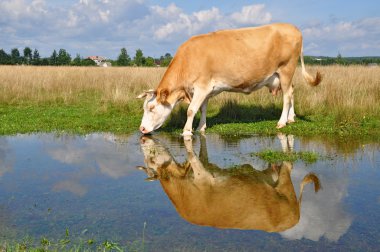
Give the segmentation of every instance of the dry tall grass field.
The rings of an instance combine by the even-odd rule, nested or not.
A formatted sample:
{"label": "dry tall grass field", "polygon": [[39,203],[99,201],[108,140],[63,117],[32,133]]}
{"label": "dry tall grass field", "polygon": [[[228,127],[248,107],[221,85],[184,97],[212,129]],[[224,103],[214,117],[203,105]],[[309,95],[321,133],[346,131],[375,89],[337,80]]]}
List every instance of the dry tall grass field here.
{"label": "dry tall grass field", "polygon": [[[157,86],[166,69],[162,68],[147,68],[119,67],[107,68],[85,67],[44,67],[22,66],[0,66],[0,104],[9,105],[56,103],[72,104],[81,102],[84,97],[92,96],[103,102],[122,105],[139,103],[135,98],[140,92]],[[297,69],[294,77],[296,113],[306,114],[313,113],[339,113],[343,114],[380,115],[380,67],[352,66],[321,66],[315,67],[307,66],[307,70],[313,74],[319,69],[323,76],[323,82],[317,87],[309,87],[302,78],[300,69]],[[264,88],[249,95],[229,93],[220,94],[217,99],[212,99],[210,103],[211,110],[221,106],[231,100],[243,105],[272,106],[281,106],[282,102],[281,94],[274,97]]]}

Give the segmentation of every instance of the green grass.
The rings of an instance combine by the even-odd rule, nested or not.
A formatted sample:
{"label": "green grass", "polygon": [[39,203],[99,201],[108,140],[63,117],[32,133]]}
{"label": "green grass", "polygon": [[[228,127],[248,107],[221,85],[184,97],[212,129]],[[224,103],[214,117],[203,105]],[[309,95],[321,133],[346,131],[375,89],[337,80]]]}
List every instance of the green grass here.
{"label": "green grass", "polygon": [[[353,138],[380,140],[380,116],[376,115],[364,115],[353,112],[352,114],[332,113],[328,111],[322,113],[310,114],[298,114],[296,118],[296,123],[290,124],[281,129],[275,129],[281,113],[281,107],[272,105],[267,107],[261,106],[239,104],[235,102],[227,102],[223,107],[210,106],[207,117],[207,132],[231,135],[251,134],[268,135],[275,135],[280,132],[300,136],[328,136],[344,138],[346,137]],[[186,108],[180,107],[173,112],[169,121],[161,130],[171,132],[181,133],[186,120]],[[197,126],[200,118],[196,118],[193,127]]]}
{"label": "green grass", "polygon": [[[53,132],[66,132],[78,134],[83,134],[93,132],[110,132],[118,134],[126,134],[138,131],[142,116],[141,102],[136,102],[126,105],[107,103],[94,99],[85,99],[81,102],[73,104],[56,103],[50,104],[8,105],[0,104],[0,135],[6,135],[20,133]],[[224,134],[249,134],[274,135],[281,132],[298,136],[319,136],[324,135],[357,138],[368,138],[376,140],[380,140],[380,121],[379,117],[369,115],[352,117],[351,115],[323,114],[300,115],[296,118],[297,122],[279,130],[275,128],[282,108],[272,106],[268,107],[247,106],[236,104],[228,104],[220,108],[210,106],[207,119],[208,132]],[[173,112],[171,117],[165,125],[158,132],[168,132],[181,133],[186,120],[186,111],[185,107],[179,107]],[[192,126],[197,127],[198,117]]]}
{"label": "green grass", "polygon": [[314,163],[320,158],[320,155],[314,152],[286,152],[270,150],[263,150],[265,151],[256,152],[251,154],[252,156],[256,156],[270,163],[283,162],[281,161],[295,162],[300,160],[304,162],[309,164]]}
{"label": "green grass", "polygon": [[[0,135],[20,133],[47,132],[67,132],[83,134],[98,131],[106,131],[118,134],[126,134],[137,131],[142,117],[142,100],[134,99],[141,91],[157,86],[166,69],[150,68],[118,68],[102,69],[98,68],[1,66],[0,71]],[[296,123],[279,130],[275,128],[281,114],[283,100],[281,94],[274,97],[264,88],[249,95],[223,93],[211,99],[209,103],[207,118],[208,131],[223,134],[251,134],[274,135],[280,132],[301,136],[332,136],[380,140],[380,86],[378,82],[380,75],[379,69],[360,66],[344,66],[315,67],[307,66],[311,72],[321,71],[323,75],[323,82],[313,89],[305,83],[298,67],[293,79],[295,100]],[[175,109],[170,121],[157,131],[180,133],[186,122],[186,109],[182,107]],[[197,128],[197,120],[192,127]]]}
{"label": "green grass", "polygon": [[8,106],[0,105],[0,134],[4,135],[20,133],[51,132],[61,132],[63,131],[72,133],[83,134],[91,132],[113,132],[118,134],[129,133],[138,129],[140,122],[142,116],[130,112],[128,107],[116,107],[109,104],[104,110],[104,105],[90,105],[86,104],[70,105],[58,105],[21,106]]}

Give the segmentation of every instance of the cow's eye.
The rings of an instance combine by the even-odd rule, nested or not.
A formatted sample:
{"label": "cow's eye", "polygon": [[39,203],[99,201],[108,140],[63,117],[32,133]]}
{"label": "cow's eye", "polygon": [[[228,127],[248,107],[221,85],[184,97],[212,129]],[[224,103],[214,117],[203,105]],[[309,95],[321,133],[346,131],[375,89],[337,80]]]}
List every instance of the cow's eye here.
{"label": "cow's eye", "polygon": [[153,105],[149,107],[149,111],[153,111],[155,107],[154,105]]}

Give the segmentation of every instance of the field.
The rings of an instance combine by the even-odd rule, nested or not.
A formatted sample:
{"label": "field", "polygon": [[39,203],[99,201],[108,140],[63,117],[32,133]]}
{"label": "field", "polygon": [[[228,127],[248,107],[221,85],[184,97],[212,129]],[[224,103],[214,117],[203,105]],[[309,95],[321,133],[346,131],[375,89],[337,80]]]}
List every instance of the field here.
{"label": "field", "polygon": [[[309,141],[316,145],[323,143],[324,148],[333,150],[331,156],[323,156],[315,152],[297,151],[285,153],[269,149],[248,154],[262,159],[269,163],[274,163],[286,160],[290,162],[301,160],[307,164],[306,169],[311,170],[310,164],[317,161],[325,162],[321,167],[331,168],[334,162],[329,162],[334,158],[339,162],[355,156],[359,149],[375,160],[375,155],[371,148],[365,148],[366,143],[380,142],[380,67],[350,66],[306,66],[308,72],[314,75],[317,70],[323,74],[323,80],[318,87],[309,87],[302,78],[300,67],[294,75],[296,123],[279,130],[275,128],[282,111],[282,95],[273,96],[264,88],[249,95],[230,93],[223,93],[210,100],[207,117],[208,123],[207,131],[229,135],[226,139],[233,142],[235,135],[244,134],[275,135],[278,131],[304,137],[300,138],[303,147]],[[121,135],[137,132],[143,112],[142,107],[143,100],[135,99],[142,91],[156,87],[164,74],[166,68],[144,68],[122,67],[103,68],[91,67],[47,67],[25,66],[0,66],[0,135],[42,132],[84,134],[92,132],[109,132]],[[62,239],[49,239],[44,237],[34,240],[28,237],[18,241],[0,241],[0,251],[81,251],[100,250],[98,251],[144,250],[145,221],[144,223],[143,238],[130,243],[131,249],[106,240],[103,242],[75,237],[77,233],[69,234],[68,228]],[[333,178],[330,186],[327,182],[324,190],[335,189],[331,184],[343,185],[348,181],[353,181],[352,185],[360,188],[359,192],[368,192],[359,186],[368,186],[368,175],[374,182],[376,178],[372,170],[366,176],[368,162],[361,154],[351,160],[355,165],[344,165],[344,172],[338,168],[321,170],[325,177]],[[101,198],[96,193],[96,201],[103,198],[112,209],[124,209],[122,204],[131,202],[125,198],[125,192],[121,190],[122,200],[114,199],[110,200],[109,192],[121,191],[116,181],[124,186],[129,184],[120,178],[111,181],[101,172],[98,178],[84,171],[86,181],[94,180],[94,189],[103,184],[110,188]],[[177,107],[168,121],[158,132],[180,134],[186,119],[186,104]],[[30,215],[31,209],[27,207],[39,199],[45,200],[44,196],[33,198],[23,194],[22,202]],[[64,136],[62,142],[64,152],[72,153],[78,150],[70,146],[87,147],[80,142],[68,146]],[[87,163],[83,167],[91,167],[96,163],[90,154],[83,156]],[[120,150],[122,169],[126,171],[125,154],[129,148]],[[367,241],[356,242],[361,236],[355,233],[346,239],[354,237],[353,242],[365,246]],[[101,151],[94,154],[107,161],[104,155],[104,144],[99,144]],[[48,207],[54,211],[47,213],[51,217],[60,212],[59,207]],[[334,207],[340,211],[339,205],[333,193],[329,201],[334,202]],[[359,176],[355,173],[348,177],[353,166],[363,173]],[[141,191],[152,192],[149,190],[139,190],[131,194],[145,198]],[[53,155],[47,155],[47,162],[55,166]],[[92,202],[91,198],[81,197],[78,202]],[[49,175],[40,176],[45,182],[32,184],[45,184]],[[55,167],[64,171],[71,171],[69,162],[68,169],[62,169],[61,164]],[[377,223],[368,225],[368,230],[373,230]],[[36,156],[37,164],[43,163],[40,156]],[[357,231],[363,234],[365,223]],[[99,178],[104,178],[109,182],[99,183]],[[110,160],[114,161],[119,157],[112,154]],[[374,187],[367,189],[376,195],[376,191]],[[139,211],[149,205],[137,206]],[[41,147],[48,150],[50,145],[46,144]],[[213,143],[216,147],[225,140]],[[256,140],[252,140],[248,148],[254,145]],[[349,204],[353,205],[358,204],[350,199]],[[27,162],[30,166],[31,158],[26,157]],[[365,212],[365,216],[374,216],[369,212]],[[108,186],[108,183],[116,184],[116,187]],[[69,172],[69,177],[78,178]],[[341,195],[349,193],[336,191]],[[132,218],[139,220],[136,216],[131,214]],[[368,222],[373,223],[372,219],[368,217]],[[354,200],[362,199],[357,195]],[[33,211],[38,208],[36,202]],[[340,241],[332,243],[341,245]],[[29,204],[24,201],[28,197]],[[78,174],[76,165],[74,171]],[[12,200],[18,198],[12,195]],[[197,119],[193,126],[197,126]]]}
{"label": "field", "polygon": [[[34,132],[66,131],[76,133],[84,133],[96,131],[105,131],[123,134],[137,131],[142,115],[142,101],[135,98],[140,92],[157,86],[166,68],[145,68],[121,67],[107,68],[85,67],[43,67],[21,66],[0,66],[0,134],[8,134]],[[360,66],[306,66],[307,70],[314,75],[317,69],[323,74],[323,82],[318,87],[310,87],[303,81],[299,68],[296,72],[293,81],[295,88],[295,99],[296,123],[280,130],[300,135],[331,134],[380,136],[380,68]],[[210,100],[208,112],[208,123],[209,131],[224,133],[247,133],[276,134],[275,126],[281,114],[282,102],[282,95],[273,96],[264,88],[249,95],[229,93],[224,93]],[[185,106],[179,106],[161,131],[181,131],[186,119]]]}

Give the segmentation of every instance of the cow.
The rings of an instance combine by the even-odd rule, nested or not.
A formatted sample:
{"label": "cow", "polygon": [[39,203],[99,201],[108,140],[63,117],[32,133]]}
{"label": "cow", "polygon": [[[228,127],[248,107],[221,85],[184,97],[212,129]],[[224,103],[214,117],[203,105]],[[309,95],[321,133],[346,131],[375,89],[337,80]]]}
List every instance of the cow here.
{"label": "cow", "polygon": [[320,190],[320,181],[314,173],[307,174],[301,183],[300,194],[298,200],[290,176],[293,164],[285,161],[280,164],[270,164],[266,170],[258,171],[248,164],[241,165],[230,169],[223,169],[208,161],[205,137],[201,135],[201,147],[199,157],[193,152],[192,141],[184,141],[187,154],[187,161],[181,164],[176,162],[171,154],[165,147],[152,137],[143,135],[141,139],[141,146],[147,167],[141,166],[137,168],[145,171],[148,175],[147,180],[159,180],[163,189],[181,217],[191,223],[203,226],[210,226],[219,228],[261,230],[269,232],[280,232],[291,228],[299,222],[302,196],[304,186],[308,183],[313,182],[315,191]]}
{"label": "cow", "polygon": [[136,97],[146,99],[143,106],[144,112],[140,128],[142,134],[147,134],[161,127],[177,103],[183,101],[189,104],[187,111],[187,120],[183,130],[183,136],[192,135],[192,126],[194,117],[200,108],[201,113],[200,122],[197,130],[206,131],[206,112],[208,99],[224,91],[237,92],[248,94],[265,86],[275,95],[281,89],[283,93],[283,107],[281,116],[277,124],[277,128],[281,128],[295,121],[293,87],[291,83],[299,57],[301,61],[302,75],[308,84],[315,86],[321,82],[321,75],[319,71],[314,78],[305,69],[303,58],[302,34],[296,27],[290,24],[279,23],[260,27],[223,30],[192,37],[180,46],[162,78],[157,88],[146,91]]}

